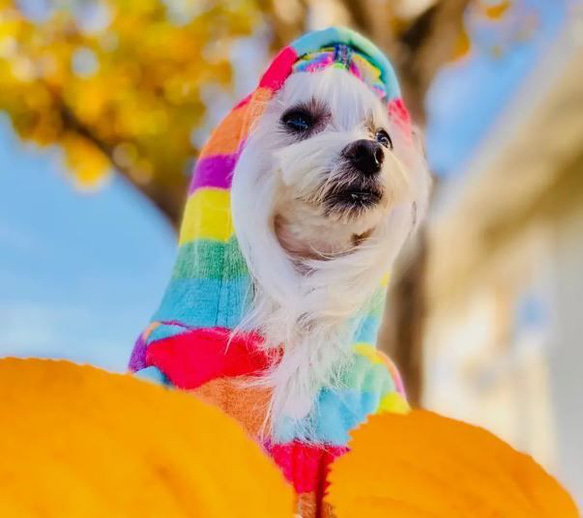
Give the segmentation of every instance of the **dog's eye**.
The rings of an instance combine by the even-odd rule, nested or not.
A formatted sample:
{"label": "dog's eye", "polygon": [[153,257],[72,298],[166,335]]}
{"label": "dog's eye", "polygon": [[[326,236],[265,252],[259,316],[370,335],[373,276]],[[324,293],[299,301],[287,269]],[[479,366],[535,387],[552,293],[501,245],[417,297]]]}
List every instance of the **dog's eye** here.
{"label": "dog's eye", "polygon": [[313,116],[310,113],[303,109],[294,109],[282,115],[282,122],[286,128],[295,133],[303,133],[309,130],[313,126],[314,122]]}
{"label": "dog's eye", "polygon": [[375,137],[377,142],[390,149],[393,149],[393,144],[391,139],[387,132],[382,129],[377,131]]}

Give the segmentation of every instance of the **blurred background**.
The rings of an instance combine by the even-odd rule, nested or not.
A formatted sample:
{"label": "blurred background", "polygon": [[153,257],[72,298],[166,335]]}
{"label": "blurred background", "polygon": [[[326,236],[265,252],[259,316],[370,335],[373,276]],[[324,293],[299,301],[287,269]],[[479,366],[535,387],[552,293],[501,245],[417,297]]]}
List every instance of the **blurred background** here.
{"label": "blurred background", "polygon": [[252,90],[262,69],[275,50],[307,30],[343,23],[364,32],[389,54],[400,74],[407,103],[426,136],[426,149],[436,184],[429,222],[393,281],[380,342],[401,367],[413,403],[486,427],[542,463],[583,502],[583,126],[583,8],[580,0],[62,0],[0,0],[0,356],[34,356],[71,359],[123,372],[134,340],[156,309],[173,264],[176,234],[192,166],[208,132],[240,97]]}

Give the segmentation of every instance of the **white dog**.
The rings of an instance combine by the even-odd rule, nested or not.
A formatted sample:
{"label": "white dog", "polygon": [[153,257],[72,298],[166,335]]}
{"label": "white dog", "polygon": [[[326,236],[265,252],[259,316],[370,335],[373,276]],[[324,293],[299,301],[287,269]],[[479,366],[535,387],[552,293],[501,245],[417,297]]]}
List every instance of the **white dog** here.
{"label": "white dog", "polygon": [[421,147],[388,118],[386,107],[367,85],[346,71],[331,67],[319,72],[293,74],[270,103],[251,134],[236,167],[232,191],[232,203],[234,223],[239,244],[254,278],[254,307],[242,326],[260,330],[265,339],[265,347],[284,347],[283,359],[263,381],[274,388],[271,412],[299,420],[308,414],[321,387],[333,384],[349,353],[352,318],[361,312],[406,241],[425,214],[430,186],[430,179]]}

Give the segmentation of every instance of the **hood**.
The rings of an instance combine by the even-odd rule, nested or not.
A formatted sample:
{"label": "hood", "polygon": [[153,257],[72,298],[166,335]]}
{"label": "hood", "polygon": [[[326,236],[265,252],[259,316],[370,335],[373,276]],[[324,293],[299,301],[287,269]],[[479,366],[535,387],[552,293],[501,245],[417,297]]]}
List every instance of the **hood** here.
{"label": "hood", "polygon": [[[214,131],[202,149],[193,174],[179,237],[178,256],[168,288],[150,326],[143,335],[133,354],[129,367],[134,371],[144,367],[142,358],[148,343],[194,329],[218,328],[232,330],[239,324],[250,301],[251,279],[244,259],[239,249],[232,221],[230,191],[233,172],[253,123],[261,116],[266,104],[278,91],[290,75],[296,72],[315,72],[331,66],[343,68],[367,84],[386,105],[390,115],[406,132],[410,133],[409,115],[401,99],[400,89],[393,68],[382,52],[363,36],[344,28],[331,28],[309,33],[287,46],[276,56],[259,81],[258,87],[232,110]],[[380,289],[367,315],[362,317],[354,339],[355,343],[374,344],[384,303],[384,289]]]}

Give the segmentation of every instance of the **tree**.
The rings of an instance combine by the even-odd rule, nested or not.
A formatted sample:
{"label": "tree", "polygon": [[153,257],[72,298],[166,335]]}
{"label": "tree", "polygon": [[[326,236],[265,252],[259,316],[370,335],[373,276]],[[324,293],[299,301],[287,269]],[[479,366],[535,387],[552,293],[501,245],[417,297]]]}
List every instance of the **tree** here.
{"label": "tree", "polygon": [[252,0],[207,2],[196,11],[175,13],[161,0],[78,2],[66,7],[53,8],[44,13],[31,13],[19,2],[0,0],[0,108],[8,114],[20,138],[42,145],[56,144],[62,147],[74,178],[81,187],[93,187],[115,169],[155,205],[175,228],[179,223],[188,182],[187,173],[196,154],[191,133],[203,120],[206,111],[201,91],[213,84],[228,85],[231,79],[230,46],[236,38],[250,34],[259,20],[259,10]]}

